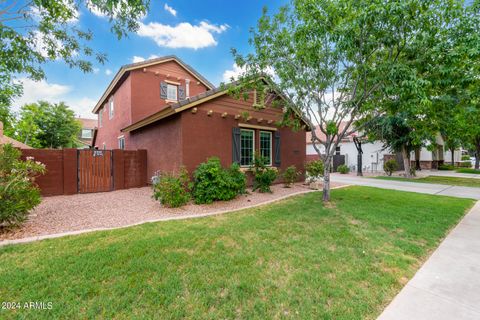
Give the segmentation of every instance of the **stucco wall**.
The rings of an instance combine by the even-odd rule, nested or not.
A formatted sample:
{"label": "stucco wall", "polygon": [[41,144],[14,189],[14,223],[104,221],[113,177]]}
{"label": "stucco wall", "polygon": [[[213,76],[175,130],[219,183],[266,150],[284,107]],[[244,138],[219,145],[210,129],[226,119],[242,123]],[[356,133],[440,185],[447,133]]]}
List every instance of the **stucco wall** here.
{"label": "stucco wall", "polygon": [[182,141],[181,130],[180,115],[176,115],[166,119],[162,120],[153,124],[130,133],[131,149],[143,149],[147,150],[147,175],[149,178],[158,170],[167,171],[171,172],[177,170],[182,164]]}
{"label": "stucco wall", "polygon": [[[275,128],[280,132],[281,142],[280,154],[281,162],[280,169],[282,170],[292,165],[303,171],[305,160],[305,131],[294,132],[289,128],[278,128],[272,123],[268,125],[268,120],[276,121],[281,119],[283,113],[280,109],[269,107],[262,110],[255,110],[252,106],[253,100],[238,100],[226,95],[224,95],[198,106],[196,114],[187,109],[182,115],[183,162],[191,173],[198,164],[204,161],[209,157],[216,156],[221,159],[222,165],[229,166],[232,162],[232,128],[245,124],[266,127],[270,127],[272,132]],[[248,111],[252,119],[247,122],[242,118],[235,119],[235,115]],[[255,129],[255,149],[258,150],[259,142],[259,129]],[[272,155],[276,152],[272,134]],[[212,115],[207,114],[211,109]],[[264,119],[258,123],[259,118]],[[221,116],[226,112],[226,117]]]}
{"label": "stucco wall", "polygon": [[129,76],[113,94],[114,104],[114,115],[110,120],[109,115],[109,107],[107,102],[100,111],[98,111],[103,113],[102,126],[98,125],[97,137],[95,142],[95,146],[101,149],[104,142],[107,149],[114,149],[118,148],[118,137],[124,135],[125,137],[126,148],[129,148],[129,135],[120,131],[123,128],[131,123],[131,115],[130,111],[131,101],[131,79]]}

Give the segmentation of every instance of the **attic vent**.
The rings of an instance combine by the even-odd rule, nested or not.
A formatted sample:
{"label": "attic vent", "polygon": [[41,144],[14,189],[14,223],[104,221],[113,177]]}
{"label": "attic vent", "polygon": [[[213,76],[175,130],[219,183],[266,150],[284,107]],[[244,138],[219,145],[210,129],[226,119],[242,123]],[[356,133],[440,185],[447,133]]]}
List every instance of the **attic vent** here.
{"label": "attic vent", "polygon": [[260,90],[254,89],[254,93],[253,100],[254,100],[253,105],[254,108],[264,108],[265,106],[266,89],[262,90]]}

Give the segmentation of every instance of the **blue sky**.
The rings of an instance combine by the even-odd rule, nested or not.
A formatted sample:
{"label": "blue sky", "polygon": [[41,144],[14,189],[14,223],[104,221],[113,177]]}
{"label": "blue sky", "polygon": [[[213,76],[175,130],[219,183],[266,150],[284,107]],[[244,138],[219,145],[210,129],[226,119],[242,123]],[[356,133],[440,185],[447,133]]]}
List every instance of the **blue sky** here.
{"label": "blue sky", "polygon": [[108,56],[108,63],[95,65],[95,72],[86,74],[76,69],[69,69],[61,60],[45,65],[47,80],[39,82],[24,80],[24,95],[15,102],[16,106],[41,99],[55,102],[64,101],[74,109],[77,114],[86,117],[93,117],[90,111],[115,74],[122,65],[127,64],[151,57],[175,54],[193,67],[210,81],[216,85],[224,80],[224,75],[230,75],[235,72],[234,63],[230,50],[233,47],[243,53],[251,51],[248,41],[250,28],[255,26],[264,6],[267,6],[270,12],[277,11],[278,7],[287,2],[287,0],[259,0],[238,1],[206,0],[202,1],[174,0],[162,1],[152,0],[149,13],[141,22],[141,26],[138,32],[129,34],[129,37],[119,40],[110,31],[110,24],[106,18],[85,8],[80,8],[79,17],[75,23],[83,30],[90,29],[94,34],[94,38],[89,45],[96,51],[105,52]]}

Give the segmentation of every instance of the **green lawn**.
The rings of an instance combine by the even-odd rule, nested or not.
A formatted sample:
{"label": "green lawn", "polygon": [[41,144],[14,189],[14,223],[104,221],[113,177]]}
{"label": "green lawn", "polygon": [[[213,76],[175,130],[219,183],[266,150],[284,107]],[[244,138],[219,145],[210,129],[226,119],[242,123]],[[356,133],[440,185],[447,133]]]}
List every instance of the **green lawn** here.
{"label": "green lawn", "polygon": [[430,176],[419,178],[413,178],[409,179],[401,177],[378,176],[377,179],[388,180],[404,181],[424,183],[430,183],[450,185],[460,186],[475,187],[480,187],[480,179],[472,178],[453,177],[439,176]]}
{"label": "green lawn", "polygon": [[28,302],[33,301],[53,302],[52,310],[0,310],[0,318],[70,319],[74,318],[157,319],[261,319],[284,318],[315,319],[375,319],[447,233],[473,204],[472,200],[418,194],[364,187],[350,187],[332,191],[332,203],[323,208],[320,193],[316,192],[288,199],[275,204],[225,215],[189,220],[154,223],[123,229],[100,232],[0,248],[0,296],[2,301]]}
{"label": "green lawn", "polygon": [[456,172],[463,173],[476,174],[480,174],[480,170],[471,168],[459,168],[461,169],[457,169]]}

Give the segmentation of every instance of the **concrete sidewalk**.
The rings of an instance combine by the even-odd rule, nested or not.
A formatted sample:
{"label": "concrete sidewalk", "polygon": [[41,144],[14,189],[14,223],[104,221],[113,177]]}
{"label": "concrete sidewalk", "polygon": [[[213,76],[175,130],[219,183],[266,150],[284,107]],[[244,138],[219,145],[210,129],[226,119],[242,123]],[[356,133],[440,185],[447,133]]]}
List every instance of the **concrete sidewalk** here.
{"label": "concrete sidewalk", "polygon": [[368,186],[389,189],[429,194],[441,195],[464,198],[468,198],[480,200],[480,188],[471,187],[453,186],[437,184],[423,183],[403,181],[374,179],[375,178],[358,177],[350,175],[332,174],[331,177],[331,181],[344,184]]}
{"label": "concrete sidewalk", "polygon": [[427,261],[394,299],[377,320],[408,320],[412,319],[419,320],[469,320],[480,319],[480,200],[442,243]]}

